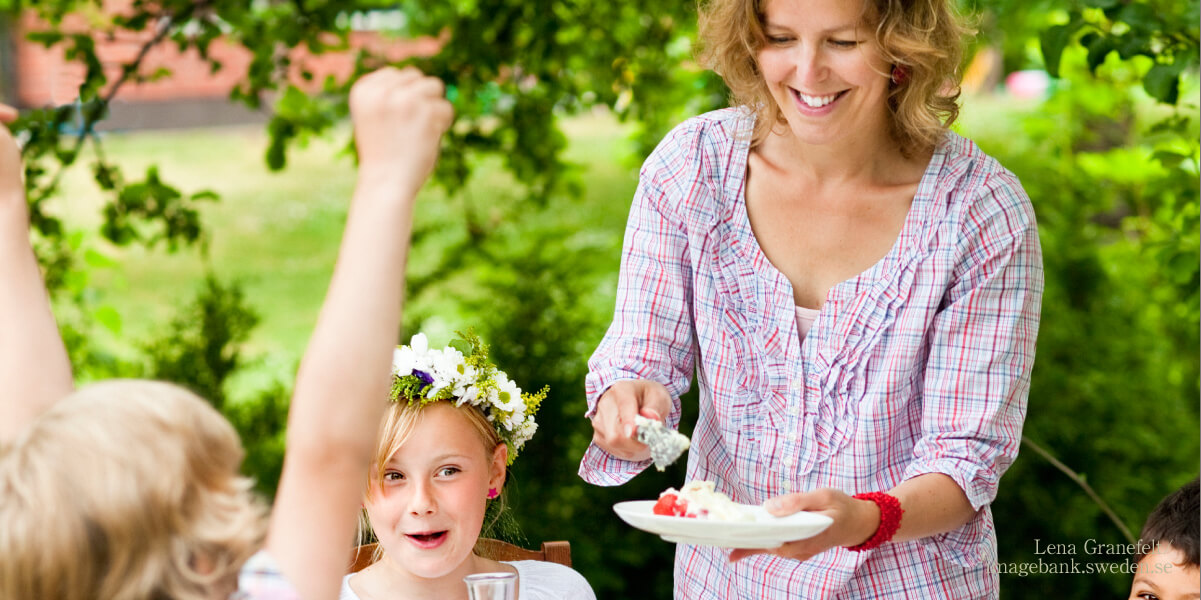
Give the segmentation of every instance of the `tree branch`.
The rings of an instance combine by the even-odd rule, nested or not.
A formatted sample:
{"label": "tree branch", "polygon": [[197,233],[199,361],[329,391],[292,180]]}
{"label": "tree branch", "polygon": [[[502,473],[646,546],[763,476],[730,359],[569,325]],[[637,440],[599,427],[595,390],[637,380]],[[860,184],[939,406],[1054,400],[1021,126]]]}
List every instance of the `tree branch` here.
{"label": "tree branch", "polygon": [[[136,74],[149,52],[164,40],[174,24],[180,20],[188,18],[199,9],[206,6],[210,3],[206,0],[192,5],[180,13],[163,15],[157,21],[154,36],[143,44],[134,60],[123,67],[121,75],[104,96],[99,99],[94,111],[84,112],[84,118],[70,153],[72,163],[78,155],[88,137],[94,136],[94,127],[125,83]],[[38,195],[43,198],[47,197],[57,189],[67,165],[61,163],[49,185],[42,189]]]}
{"label": "tree branch", "polygon": [[[134,60],[124,66],[120,77],[99,101],[101,109],[96,111],[94,115],[100,115],[104,113],[103,108],[108,106],[125,83],[136,74],[146,57],[153,48],[162,42],[179,16],[187,17],[197,8],[193,6],[185,11],[180,15],[168,15],[160,17],[156,25],[155,35],[141,46],[137,55]],[[77,137],[73,154],[80,150],[86,137],[92,134],[92,128],[99,118],[88,119],[85,115],[85,122]]]}
{"label": "tree branch", "polygon": [[1081,476],[1056,458],[1038,444],[1024,435],[1021,442],[1030,448],[1066,475],[1081,487],[1084,491],[1102,510],[1116,526],[1131,546],[1138,542],[1124,523],[1111,508],[1093,489]]}

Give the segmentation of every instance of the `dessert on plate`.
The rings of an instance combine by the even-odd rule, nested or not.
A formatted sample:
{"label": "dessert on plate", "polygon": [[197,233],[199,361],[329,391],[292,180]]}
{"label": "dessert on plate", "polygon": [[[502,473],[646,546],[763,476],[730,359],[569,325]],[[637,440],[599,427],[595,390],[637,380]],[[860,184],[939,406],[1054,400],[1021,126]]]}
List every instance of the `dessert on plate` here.
{"label": "dessert on plate", "polygon": [[652,512],[657,515],[676,516],[701,519],[728,521],[753,521],[754,517],[741,505],[735,502],[726,494],[716,491],[714,482],[705,480],[697,480],[685,484],[682,489],[669,488],[662,493]]}

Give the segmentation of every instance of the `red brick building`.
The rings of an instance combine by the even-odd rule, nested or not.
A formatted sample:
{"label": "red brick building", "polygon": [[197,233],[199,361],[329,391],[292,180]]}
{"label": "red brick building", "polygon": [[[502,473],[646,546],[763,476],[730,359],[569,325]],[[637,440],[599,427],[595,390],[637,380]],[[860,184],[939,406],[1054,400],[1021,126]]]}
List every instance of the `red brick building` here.
{"label": "red brick building", "polygon": [[[147,83],[125,82],[115,98],[105,128],[130,128],[172,126],[191,126],[260,120],[265,117],[228,100],[229,92],[245,75],[251,60],[250,53],[239,46],[217,39],[209,48],[210,55],[225,66],[215,73],[195,51],[180,53],[173,42],[160,43],[152,48],[143,61],[140,72],[150,74],[164,67],[173,72],[170,77]],[[84,66],[66,61],[61,46],[49,48],[25,40],[26,33],[47,28],[32,11],[27,10],[10,29],[0,65],[3,81],[0,85],[0,98],[21,107],[57,106],[74,102],[84,74]],[[134,59],[154,33],[148,30],[136,33],[125,32],[93,34],[98,55],[111,82],[118,80],[122,65]],[[387,39],[374,30],[353,31],[349,40],[352,48],[369,47],[394,59],[437,52],[439,42],[433,39],[405,40]],[[315,75],[314,81],[322,81],[328,74],[342,80],[352,71],[353,57],[350,51],[313,56],[302,48],[292,50],[292,61],[302,64]],[[87,22],[74,14],[63,23],[64,29],[74,32],[88,31]],[[105,12],[116,12],[128,9],[133,0],[104,0]],[[369,26],[372,19],[358,18]]]}

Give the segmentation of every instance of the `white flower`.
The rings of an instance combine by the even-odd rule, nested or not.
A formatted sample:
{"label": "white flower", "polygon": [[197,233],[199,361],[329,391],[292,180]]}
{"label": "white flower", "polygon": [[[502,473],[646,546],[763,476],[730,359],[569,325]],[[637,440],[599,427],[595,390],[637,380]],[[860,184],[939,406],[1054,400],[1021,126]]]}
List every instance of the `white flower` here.
{"label": "white flower", "polygon": [[430,377],[434,378],[430,384],[430,388],[440,390],[454,383],[450,377],[450,375],[441,363],[444,362],[441,355],[437,353],[430,353],[429,357],[430,366],[424,370]]}
{"label": "white flower", "polygon": [[398,348],[394,351],[393,362],[393,374],[401,377],[411,374],[418,364],[418,358],[411,348],[403,346]]}
{"label": "white flower", "polygon": [[[468,404],[478,407],[505,442],[511,445],[515,454],[533,434],[537,427],[532,415],[527,414],[527,407],[520,387],[489,363],[481,368],[468,364],[463,352],[454,347],[431,349],[425,335],[419,333],[413,336],[409,345],[398,348],[393,355],[393,373],[395,377],[409,377],[419,370],[422,374],[421,379],[430,381],[425,397],[432,401],[441,398],[450,399],[457,406]],[[478,338],[469,338],[473,344],[478,344]],[[487,361],[485,354],[477,358]],[[424,405],[429,400],[421,400]]]}
{"label": "white flower", "polygon": [[453,394],[459,400],[455,403],[460,406],[464,403],[469,403],[473,405],[479,404],[477,401],[479,393],[478,388],[470,382],[462,382],[454,387]]}
{"label": "white flower", "polygon": [[465,359],[456,366],[457,374],[456,379],[458,387],[474,384],[478,375],[478,370],[474,367],[466,363]]}
{"label": "white flower", "polygon": [[432,387],[439,390],[443,388],[453,386],[459,378],[458,365],[464,362],[463,356],[459,351],[452,348],[447,348],[440,352],[436,351],[429,353],[430,368],[428,374],[433,378]]}
{"label": "white flower", "polygon": [[530,421],[529,417],[523,415],[515,420],[514,427],[514,431],[520,431],[524,426],[525,428],[526,423]]}
{"label": "white flower", "polygon": [[538,427],[536,422],[532,419],[528,419],[518,428],[514,436],[515,442],[520,445],[532,438]]}
{"label": "white flower", "polygon": [[415,353],[421,355],[426,354],[429,350],[428,338],[422,333],[416,333],[411,339],[409,346],[413,351]]}
{"label": "white flower", "polygon": [[520,413],[524,413],[524,401],[521,397],[521,391],[519,387],[502,373],[498,373],[496,378],[497,382],[498,394],[498,407],[507,412]]}
{"label": "white flower", "polygon": [[500,413],[495,415],[495,424],[498,428],[503,427],[509,431],[514,431],[514,421],[512,415],[507,415]]}

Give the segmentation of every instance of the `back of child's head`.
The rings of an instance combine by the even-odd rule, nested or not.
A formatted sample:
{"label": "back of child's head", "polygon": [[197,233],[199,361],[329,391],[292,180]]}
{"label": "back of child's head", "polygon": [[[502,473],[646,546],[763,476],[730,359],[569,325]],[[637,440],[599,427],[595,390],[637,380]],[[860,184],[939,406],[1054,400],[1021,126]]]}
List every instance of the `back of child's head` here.
{"label": "back of child's head", "polygon": [[251,492],[251,481],[237,474],[244,453],[235,430],[214,408],[192,393],[167,383],[127,380],[90,385],[56,404],[0,456],[0,576],[0,600],[43,598],[62,599],[184,599],[210,597],[215,586],[226,583],[261,545],[265,534],[265,509]]}
{"label": "back of child's head", "polygon": [[1147,553],[1178,551],[1185,562],[1182,566],[1199,568],[1199,539],[1201,532],[1201,479],[1196,478],[1163,499],[1148,517],[1141,534],[1137,553],[1134,559],[1138,563]]}

